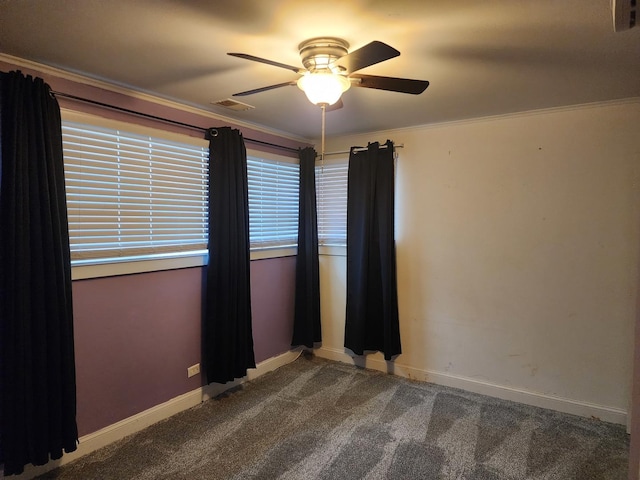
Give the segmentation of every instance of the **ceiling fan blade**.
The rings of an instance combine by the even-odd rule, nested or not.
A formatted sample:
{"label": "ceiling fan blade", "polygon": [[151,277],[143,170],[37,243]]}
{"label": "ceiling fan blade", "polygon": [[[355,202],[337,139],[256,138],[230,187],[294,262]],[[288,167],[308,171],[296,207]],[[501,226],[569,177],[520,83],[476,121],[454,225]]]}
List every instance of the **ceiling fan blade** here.
{"label": "ceiling fan blade", "polygon": [[356,79],[360,81],[356,82],[352,82],[352,86],[377,89],[417,95],[423,92],[429,86],[429,82],[424,80],[418,80],[402,78],[389,77],[357,74],[349,75],[349,79]]}
{"label": "ceiling fan blade", "polygon": [[228,55],[244,59],[258,62],[286,69],[293,71],[297,73],[304,73],[306,70],[293,66],[281,63],[258,57],[246,54],[240,53],[228,53]]}
{"label": "ceiling fan blade", "polygon": [[400,55],[400,52],[392,47],[380,41],[374,41],[340,58],[334,62],[334,65],[345,68],[348,74],[367,67],[395,57]]}
{"label": "ceiling fan blade", "polygon": [[332,105],[325,107],[325,111],[328,112],[334,111],[339,109],[343,108],[344,105],[341,98],[337,102]]}
{"label": "ceiling fan blade", "polygon": [[286,86],[292,86],[298,83],[295,81],[291,81],[259,88],[246,91],[233,94],[232,96],[245,96],[270,90]]}

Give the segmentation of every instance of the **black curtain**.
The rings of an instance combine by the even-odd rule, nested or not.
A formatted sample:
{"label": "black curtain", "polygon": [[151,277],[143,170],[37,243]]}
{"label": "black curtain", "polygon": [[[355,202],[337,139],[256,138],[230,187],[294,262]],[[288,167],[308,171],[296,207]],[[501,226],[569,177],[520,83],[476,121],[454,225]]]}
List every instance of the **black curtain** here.
{"label": "black curtain", "polygon": [[299,152],[300,165],[298,242],[298,250],[296,263],[294,325],[293,329],[292,346],[303,345],[313,349],[314,342],[321,342],[320,298],[317,219],[315,181],[315,164],[316,152],[312,147],[307,147]]}
{"label": "black curtain", "polygon": [[369,144],[365,151],[352,146],[350,153],[348,178],[347,221],[347,289],[345,339],[345,346],[361,356],[365,350],[382,351],[386,360],[390,360],[393,356],[401,353],[397,297],[395,244],[394,239],[394,149],[392,141],[387,141],[383,149],[377,142]]}
{"label": "black curtain", "polygon": [[206,301],[203,325],[203,349],[205,369],[208,382],[224,383],[245,376],[248,368],[255,368],[253,345],[250,287],[250,260],[247,161],[245,144],[241,132],[228,127],[214,129],[210,134],[209,161],[209,259],[206,284]]}
{"label": "black curtain", "polygon": [[1,124],[0,249],[0,300],[2,372],[2,451],[5,475],[20,474],[27,463],[40,465],[76,449],[77,442],[75,373],[70,258],[63,161],[60,110],[47,85],[39,78],[26,77],[19,72],[1,74]]}

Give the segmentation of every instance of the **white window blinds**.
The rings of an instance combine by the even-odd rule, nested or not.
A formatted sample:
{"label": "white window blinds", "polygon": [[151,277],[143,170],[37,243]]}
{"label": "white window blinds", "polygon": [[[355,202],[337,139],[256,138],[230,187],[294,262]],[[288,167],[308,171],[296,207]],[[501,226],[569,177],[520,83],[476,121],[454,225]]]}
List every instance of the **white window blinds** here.
{"label": "white window blinds", "polygon": [[346,246],[347,191],[348,169],[348,159],[325,161],[323,165],[316,165],[316,189],[319,245],[332,246]]}
{"label": "white window blinds", "polygon": [[299,191],[299,164],[290,162],[247,156],[249,206],[250,240],[252,249],[275,247],[293,246],[297,245]]}
{"label": "white window blinds", "polygon": [[132,257],[154,258],[173,253],[206,249],[207,242],[208,188],[207,173],[208,151],[206,147],[109,128],[68,121],[63,121],[63,145],[72,260]]}

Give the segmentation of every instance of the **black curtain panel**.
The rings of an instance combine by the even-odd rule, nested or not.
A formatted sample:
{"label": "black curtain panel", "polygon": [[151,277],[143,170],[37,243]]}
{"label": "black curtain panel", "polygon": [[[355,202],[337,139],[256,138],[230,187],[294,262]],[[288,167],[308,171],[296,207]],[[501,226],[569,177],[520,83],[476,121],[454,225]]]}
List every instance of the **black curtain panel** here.
{"label": "black curtain panel", "polygon": [[315,178],[315,165],[316,151],[310,147],[300,150],[299,214],[298,235],[298,249],[296,263],[294,325],[293,329],[292,346],[303,345],[313,349],[314,342],[321,342],[320,298],[319,275],[318,242]]}
{"label": "black curtain panel", "polygon": [[245,376],[248,368],[255,368],[253,344],[250,287],[250,254],[247,164],[246,149],[242,135],[238,130],[222,127],[211,131],[209,153],[209,258],[206,283],[206,301],[203,325],[203,349],[205,369],[208,382],[224,383]]}
{"label": "black curtain panel", "polygon": [[391,360],[393,356],[401,353],[397,295],[394,231],[394,149],[392,141],[387,141],[382,149],[378,142],[369,144],[366,150],[351,148],[349,162],[347,212],[347,290],[345,336],[345,346],[360,356],[365,350],[382,351],[386,360]]}
{"label": "black curtain panel", "polygon": [[70,257],[63,161],[60,110],[47,85],[39,78],[26,77],[19,72],[1,74],[1,115],[0,258],[0,293],[2,396],[2,449],[5,475],[20,474],[27,463],[40,465],[76,449],[78,436],[76,422],[76,395]]}

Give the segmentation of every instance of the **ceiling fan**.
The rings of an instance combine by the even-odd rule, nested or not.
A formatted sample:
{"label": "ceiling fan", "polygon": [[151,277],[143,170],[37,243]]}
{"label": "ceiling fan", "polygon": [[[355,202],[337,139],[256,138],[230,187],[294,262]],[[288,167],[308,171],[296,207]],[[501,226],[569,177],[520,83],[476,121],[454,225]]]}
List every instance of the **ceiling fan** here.
{"label": "ceiling fan", "polygon": [[374,41],[350,53],[348,52],[349,44],[340,38],[330,37],[319,37],[304,41],[298,47],[304,68],[297,67],[243,53],[228,53],[228,55],[287,69],[301,75],[299,79],[233,94],[233,96],[246,96],[286,86],[296,85],[303,90],[311,102],[324,108],[333,105],[328,111],[343,107],[340,96],[352,86],[384,90],[417,95],[423,92],[429,85],[429,81],[360,74],[356,72],[367,67],[390,59],[400,55],[399,51],[381,41]]}

